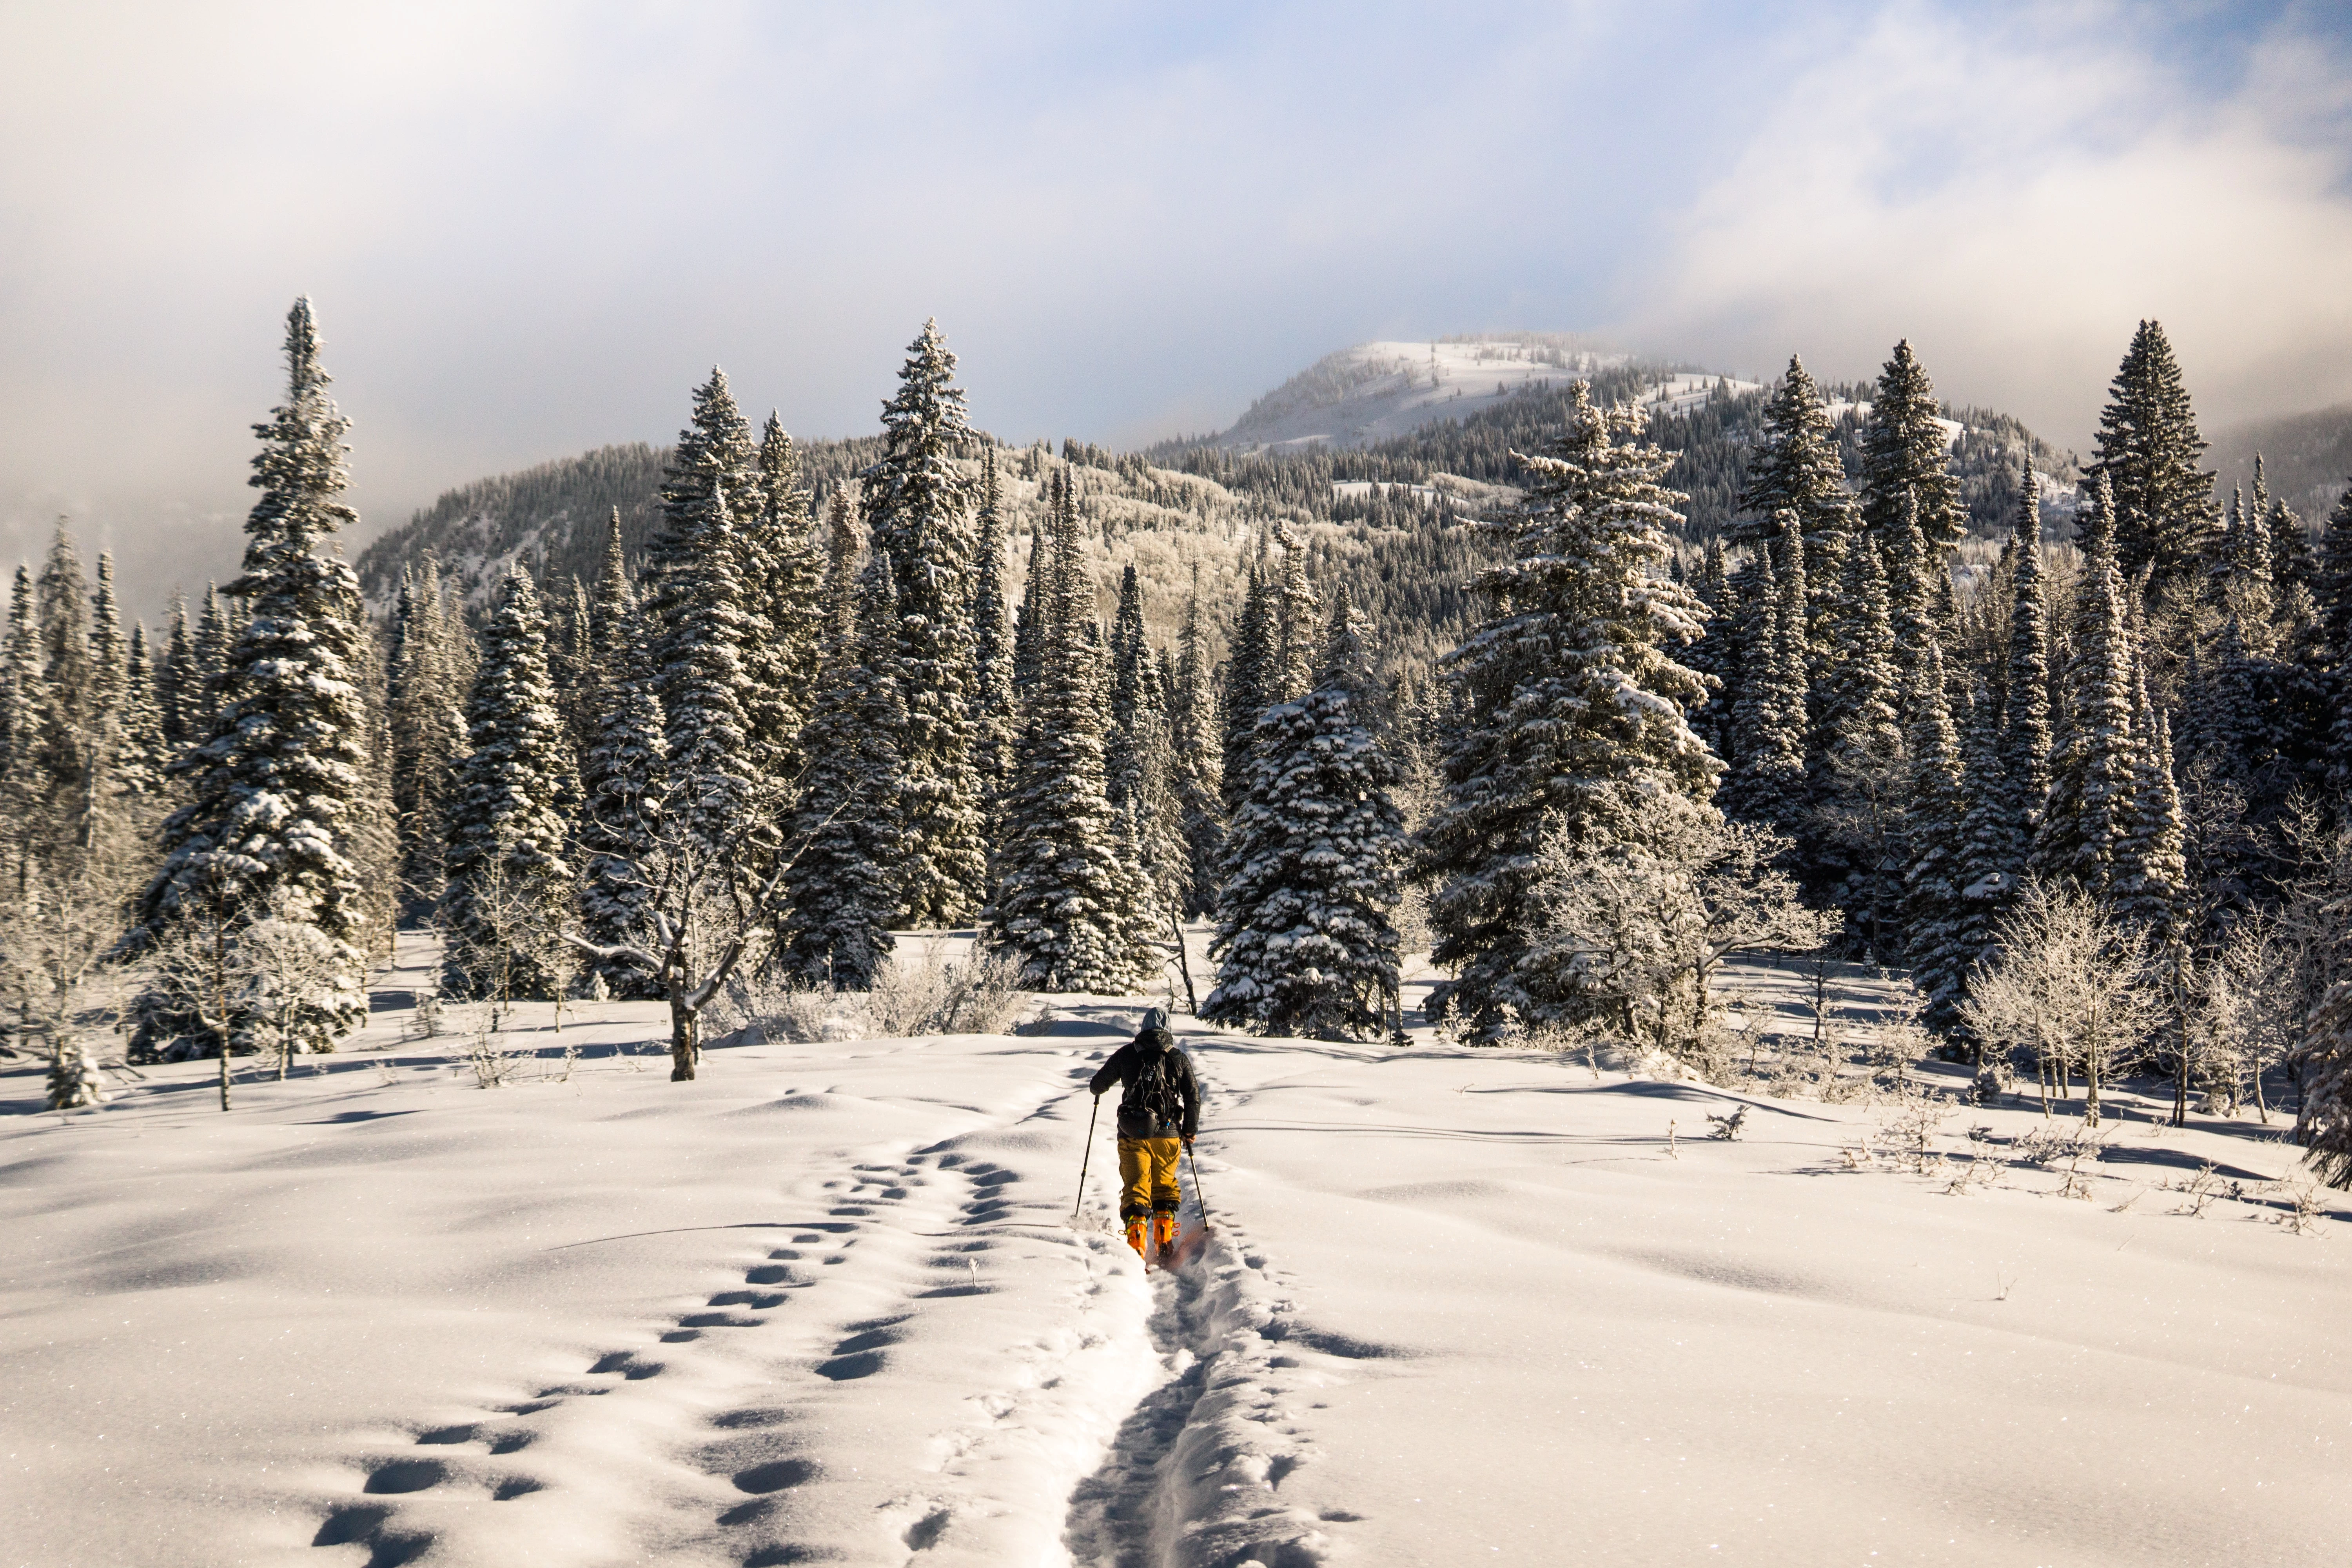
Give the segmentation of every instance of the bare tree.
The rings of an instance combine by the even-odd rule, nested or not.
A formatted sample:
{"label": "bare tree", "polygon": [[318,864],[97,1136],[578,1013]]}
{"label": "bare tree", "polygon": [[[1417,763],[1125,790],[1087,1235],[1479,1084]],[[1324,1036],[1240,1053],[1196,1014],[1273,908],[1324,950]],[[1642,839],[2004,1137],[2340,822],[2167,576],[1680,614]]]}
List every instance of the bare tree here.
{"label": "bare tree", "polygon": [[1967,1025],[1983,1042],[2032,1052],[2042,1069],[2043,1110],[2048,1114],[2050,1073],[2079,1066],[2086,1081],[2085,1122],[2095,1128],[2101,1120],[2101,1089],[2116,1059],[2145,1041],[2165,1015],[2165,1005],[2153,983],[2149,934],[2144,928],[2119,921],[2109,910],[2074,885],[2027,879],[2013,907],[1995,924],[1996,956],[1977,965],[1960,1011]]}
{"label": "bare tree", "polygon": [[1701,807],[1650,824],[1639,845],[1614,844],[1596,850],[1558,836],[1547,845],[1536,897],[1544,913],[1545,933],[1532,948],[1533,961],[1547,971],[1542,988],[1561,1021],[1613,1010],[1628,1034],[1695,1060],[1703,1055],[1714,1013],[1714,980],[1722,963],[1735,952],[1815,952],[1839,929],[1841,916],[1803,906],[1794,882],[1775,863],[1790,841],[1757,825],[1727,822]]}

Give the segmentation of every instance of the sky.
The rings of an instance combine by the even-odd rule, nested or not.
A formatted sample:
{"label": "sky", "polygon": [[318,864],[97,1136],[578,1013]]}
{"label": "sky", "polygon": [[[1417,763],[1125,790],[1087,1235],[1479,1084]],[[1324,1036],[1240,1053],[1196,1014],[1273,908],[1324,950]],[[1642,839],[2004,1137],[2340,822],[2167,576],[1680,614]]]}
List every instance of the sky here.
{"label": "sky", "polygon": [[694,384],[717,363],[756,419],[772,408],[803,438],[872,432],[908,342],[935,316],[959,355],[975,423],[1010,440],[1072,436],[1121,446],[1228,426],[1257,394],[1355,342],[1524,328],[1586,332],[1635,351],[1767,375],[1798,351],[1820,376],[1866,377],[1908,335],[1947,397],[2008,409],[2063,445],[2086,446],[2107,380],[2140,317],[2164,321],[2209,427],[2352,400],[2352,6],[2283,4],[0,4],[0,561],[39,551],[61,514],[90,551],[110,546],[133,607],[234,571],[255,422],[278,399],[283,313],[298,293],[314,298],[350,436],[362,541],[462,482],[614,441],[673,439]]}

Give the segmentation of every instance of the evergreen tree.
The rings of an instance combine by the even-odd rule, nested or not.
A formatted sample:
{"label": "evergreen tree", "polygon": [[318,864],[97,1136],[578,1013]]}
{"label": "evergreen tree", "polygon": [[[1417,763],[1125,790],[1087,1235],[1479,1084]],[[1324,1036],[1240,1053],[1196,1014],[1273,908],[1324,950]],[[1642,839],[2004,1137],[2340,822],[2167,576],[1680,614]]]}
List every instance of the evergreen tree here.
{"label": "evergreen tree", "polygon": [[1911,524],[1932,546],[1954,544],[1966,531],[1969,515],[1950,465],[1940,402],[1906,339],[1898,343],[1877,381],[1863,437],[1861,513],[1864,526],[1884,542]]}
{"label": "evergreen tree", "polygon": [[1109,700],[1110,729],[1106,759],[1107,795],[1114,808],[1125,808],[1135,791],[1141,767],[1142,732],[1155,706],[1154,694],[1147,689],[1150,651],[1147,644],[1139,579],[1132,563],[1124,569],[1109,647],[1111,679]]}
{"label": "evergreen tree", "polygon": [[170,623],[164,652],[158,668],[158,693],[164,740],[173,755],[189,743],[193,731],[205,727],[201,721],[203,704],[202,681],[194,668],[194,648],[184,595],[175,591],[172,595]]}
{"label": "evergreen tree", "polygon": [[2111,386],[2111,398],[2100,416],[2093,462],[2084,468],[2086,480],[2105,480],[2112,494],[2117,570],[2128,580],[2150,564],[2160,579],[2191,569],[2201,557],[2214,522],[2211,489],[2215,475],[2197,466],[2208,444],[2201,437],[2178,363],[2158,322],[2142,320]]}
{"label": "evergreen tree", "polygon": [[421,569],[404,583],[394,611],[387,684],[391,805],[397,829],[400,858],[398,875],[404,896],[427,908],[438,905],[446,879],[445,858],[450,837],[447,811],[453,770],[469,747],[463,702],[471,682],[467,671],[473,660],[453,645],[467,637],[458,614],[446,603],[437,562],[428,555]]}
{"label": "evergreen tree", "polygon": [[1342,588],[1336,597],[1326,656],[1309,695],[1272,708],[1259,720],[1251,792],[1233,827],[1212,955],[1220,961],[1219,983],[1202,1008],[1202,1016],[1279,1035],[1356,1037],[1379,1035],[1398,992],[1398,936],[1389,918],[1398,900],[1404,839],[1402,817],[1391,796],[1399,769],[1377,739],[1375,689],[1363,623]]}
{"label": "evergreen tree", "polygon": [[465,709],[470,751],[457,765],[448,812],[447,878],[438,910],[446,942],[443,989],[452,996],[495,999],[554,997],[554,979],[544,956],[558,933],[574,872],[566,858],[569,817],[576,804],[577,780],[567,727],[558,708],[548,668],[547,622],[528,574],[518,562],[507,574],[496,611],[484,631],[482,658]]}
{"label": "evergreen tree", "polygon": [[96,591],[92,605],[92,620],[89,644],[92,684],[92,709],[99,715],[120,713],[128,676],[126,645],[114,584],[112,553],[101,552],[98,561]]}
{"label": "evergreen tree", "polygon": [[164,739],[155,675],[143,625],[134,622],[125,662],[125,676],[114,726],[117,745],[112,770],[115,786],[131,794],[151,797],[163,795],[172,752]]}
{"label": "evergreen tree", "polygon": [[2012,567],[2010,635],[2000,745],[2002,842],[1996,869],[2014,879],[2024,872],[2027,854],[2049,791],[2052,744],[2048,612],[2044,602],[2039,543],[2039,480],[2029,466],[2022,482]]}
{"label": "evergreen tree", "polygon": [[2045,879],[2071,879],[2094,897],[2105,898],[2113,883],[2115,861],[2132,828],[2138,763],[2133,729],[2132,649],[2123,599],[2126,592],[2113,554],[2113,502],[2108,480],[2102,477],[2093,487],[2074,617],[2074,644],[2067,668],[2063,727],[2054,742],[2051,787],[2032,851],[2033,869]]}
{"label": "evergreen tree", "polygon": [[1320,600],[1308,577],[1306,542],[1285,519],[1276,522],[1274,538],[1282,552],[1281,575],[1269,605],[1276,651],[1271,667],[1273,672],[1263,696],[1267,704],[1295,700],[1312,688],[1322,650]]}
{"label": "evergreen tree", "polygon": [[1567,431],[1542,453],[1527,457],[1528,497],[1499,530],[1512,538],[1514,559],[1483,572],[1475,584],[1496,610],[1445,661],[1465,701],[1462,727],[1445,758],[1446,798],[1418,837],[1421,875],[1439,884],[1431,907],[1436,963],[1460,966],[1456,994],[1475,1016],[1492,1021],[1506,1002],[1527,1013],[1551,981],[1523,965],[1533,935],[1529,898],[1546,834],[1557,829],[1585,847],[1643,843],[1662,795],[1682,795],[1704,811],[1720,765],[1686,722],[1685,711],[1706,696],[1703,679],[1664,650],[1700,636],[1702,605],[1659,574],[1678,497],[1659,485],[1672,456],[1640,441],[1645,426],[1638,409],[1596,407],[1583,381],[1571,385]]}
{"label": "evergreen tree", "polygon": [[996,895],[981,917],[990,939],[1016,955],[1024,988],[1122,994],[1146,988],[1160,970],[1159,954],[1139,936],[1138,879],[1122,846],[1119,817],[1108,802],[1104,767],[1105,722],[1098,654],[1090,640],[1092,589],[1082,552],[1076,503],[1066,469],[1055,474],[1049,503],[1051,540],[1042,538],[1032,573],[1042,572],[1040,672],[1024,713],[1013,791],[1007,803]]}
{"label": "evergreen tree", "polygon": [[798,452],[772,412],[762,432],[757,459],[758,510],[738,535],[738,574],[749,606],[742,639],[746,754],[762,801],[787,802],[806,761],[798,745],[821,669],[817,615],[824,560],[814,534]]}
{"label": "evergreen tree", "polygon": [[792,824],[785,882],[787,911],[776,962],[800,984],[866,990],[895,948],[890,927],[900,894],[891,868],[899,862],[900,814],[896,797],[908,718],[893,673],[902,616],[887,553],[876,548],[861,574],[858,569],[859,535],[847,508],[836,506],[830,515],[825,621],[842,633],[828,646],[824,688],[802,743],[811,763]]}
{"label": "evergreen tree", "polygon": [[1171,786],[1180,816],[1188,857],[1189,879],[1180,912],[1187,918],[1196,917],[1213,905],[1222,864],[1224,816],[1222,800],[1223,752],[1210,682],[1210,655],[1202,617],[1197,571],[1181,633],[1170,707]]}
{"label": "evergreen tree", "polygon": [[978,568],[973,599],[974,661],[974,763],[993,826],[1010,782],[1017,724],[1015,668],[1018,658],[1006,581],[1007,548],[1005,519],[993,448],[992,445],[984,454],[981,498],[976,521]]}
{"label": "evergreen tree", "polygon": [[2111,892],[2117,912],[2164,932],[2175,928],[2178,903],[2188,883],[2182,805],[2174,777],[2168,715],[2158,712],[2149,702],[2143,654],[2135,658],[2133,673],[2136,731],[2144,739],[2136,749],[2133,808],[2125,841],[2117,852]]}
{"label": "evergreen tree", "polygon": [[[592,668],[596,673],[594,726],[581,764],[582,810],[575,843],[583,875],[578,900],[583,931],[598,948],[629,947],[656,952],[661,945],[653,912],[655,888],[651,868],[657,851],[667,777],[663,721],[635,591],[627,572],[616,508],[609,522],[604,559],[591,598]],[[664,995],[660,981],[635,963],[600,960],[597,971],[612,996],[656,1001]]]}
{"label": "evergreen tree", "polygon": [[1249,749],[1255,721],[1271,703],[1271,690],[1277,679],[1276,665],[1279,656],[1278,633],[1271,592],[1261,563],[1253,562],[1228,659],[1223,693],[1223,804],[1229,819],[1249,790]]}
{"label": "evergreen tree", "polygon": [[976,660],[972,600],[974,569],[970,485],[954,460],[958,446],[971,438],[962,393],[951,381],[956,362],[933,320],[909,347],[898,394],[884,407],[884,455],[866,480],[865,501],[874,549],[888,556],[898,596],[900,631],[893,671],[908,716],[901,759],[899,891],[905,915],[915,925],[953,925],[966,919],[983,895],[986,874],[982,791],[974,761]]}
{"label": "evergreen tree", "polygon": [[[191,797],[164,826],[165,860],[142,902],[147,932],[156,936],[189,900],[225,897],[233,908],[317,930],[328,962],[288,1018],[299,1044],[318,1050],[366,1019],[361,952],[363,899],[346,847],[355,829],[347,816],[365,793],[368,759],[364,709],[357,689],[366,637],[362,597],[352,568],[323,548],[329,536],[357,520],[340,498],[347,483],[341,438],[348,427],[328,394],[310,300],[292,307],[285,345],[289,374],[288,400],[255,430],[263,442],[251,483],[263,492],[248,517],[243,574],[228,588],[249,616],[215,682],[212,733],[179,762]],[[194,1022],[158,995],[142,1017],[142,1046],[190,1034]]]}
{"label": "evergreen tree", "polygon": [[1792,514],[1802,535],[1805,564],[1811,575],[1801,649],[1811,704],[1807,756],[1808,768],[1818,772],[1825,732],[1821,729],[1819,709],[1832,668],[1830,651],[1838,639],[1834,625],[1843,570],[1858,522],[1853,499],[1846,489],[1839,439],[1817,385],[1794,354],[1783,380],[1764,405],[1738,504],[1747,517],[1729,531],[1734,537],[1753,542],[1782,532],[1781,512]]}
{"label": "evergreen tree", "polygon": [[1969,915],[1962,894],[1972,879],[1963,836],[1967,805],[1958,738],[1947,704],[1941,649],[1932,637],[1922,647],[1905,685],[1906,740],[1911,771],[1904,906],[1905,944],[1915,983],[1927,1002],[1921,1021],[1940,1033],[1955,1024],[1969,965],[1977,955],[1969,944]]}
{"label": "evergreen tree", "polygon": [[1796,513],[1783,510],[1780,544],[1781,569],[1776,572],[1769,546],[1760,546],[1750,591],[1759,599],[1746,656],[1735,747],[1739,762],[1725,782],[1723,807],[1729,815],[1770,825],[1789,834],[1806,825],[1808,800],[1805,747],[1807,696],[1805,652],[1808,590],[1804,540]]}
{"label": "evergreen tree", "polygon": [[1901,895],[1896,848],[1907,766],[1900,717],[1900,681],[1887,582],[1877,541],[1864,536],[1851,549],[1842,580],[1827,691],[1822,701],[1823,773],[1819,796],[1824,823],[1844,874],[1834,892],[1853,931],[1864,934],[1874,952],[1888,947],[1898,919]]}
{"label": "evergreen tree", "polygon": [[747,880],[751,865],[773,842],[760,809],[769,802],[752,760],[743,709],[743,643],[751,624],[738,572],[735,519],[760,506],[751,438],[721,373],[714,369],[710,380],[696,391],[692,418],[682,433],[661,492],[663,524],[647,548],[644,602],[656,636],[652,652],[656,694],[664,718],[669,787],[667,811],[701,855],[740,855]]}
{"label": "evergreen tree", "polygon": [[196,706],[191,710],[188,745],[201,744],[211,737],[225,695],[217,687],[228,668],[236,636],[229,608],[223,602],[216,586],[208,583],[194,639],[195,660],[194,677],[187,687]]}
{"label": "evergreen tree", "polygon": [[[10,821],[21,821],[22,793],[32,772],[37,753],[40,716],[45,708],[40,652],[37,591],[29,566],[20,563],[15,574],[4,665],[0,665],[0,808]],[[9,882],[22,897],[21,865],[9,867]]]}
{"label": "evergreen tree", "polygon": [[2312,589],[2319,609],[2325,647],[2339,670],[2352,669],[2352,484],[2348,484],[2324,523],[2318,554],[2312,572]]}
{"label": "evergreen tree", "polygon": [[38,626],[43,672],[36,755],[53,790],[68,798],[85,795],[100,760],[100,725],[104,710],[105,681],[92,647],[93,615],[81,563],[69,533],[60,521],[38,582]]}

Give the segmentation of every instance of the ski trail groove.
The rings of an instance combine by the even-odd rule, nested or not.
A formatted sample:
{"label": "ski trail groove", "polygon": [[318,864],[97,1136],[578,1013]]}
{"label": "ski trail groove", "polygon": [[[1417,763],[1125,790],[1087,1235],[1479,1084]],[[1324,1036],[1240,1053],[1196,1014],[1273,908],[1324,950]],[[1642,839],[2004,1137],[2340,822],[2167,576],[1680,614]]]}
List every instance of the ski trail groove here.
{"label": "ski trail groove", "polygon": [[[1220,1207],[1207,1246],[1186,1265],[1152,1275],[1153,1306],[1148,1326],[1163,1375],[1123,1420],[1106,1462],[1072,1490],[1063,1542],[1079,1568],[1320,1568],[1337,1543],[1327,1526],[1360,1521],[1359,1514],[1303,1509],[1283,1496],[1283,1482],[1315,1458],[1311,1438],[1298,1426],[1293,1396],[1302,1384],[1302,1358],[1282,1347],[1303,1335],[1262,1250],[1249,1245],[1247,1229],[1231,1208]],[[1206,1113],[1226,1098],[1195,1056]],[[1342,1378],[1319,1368],[1314,1375],[1324,1387]],[[1198,1175],[1188,1172],[1192,1201],[1198,1207]],[[1211,1173],[1232,1169],[1212,1159]]]}

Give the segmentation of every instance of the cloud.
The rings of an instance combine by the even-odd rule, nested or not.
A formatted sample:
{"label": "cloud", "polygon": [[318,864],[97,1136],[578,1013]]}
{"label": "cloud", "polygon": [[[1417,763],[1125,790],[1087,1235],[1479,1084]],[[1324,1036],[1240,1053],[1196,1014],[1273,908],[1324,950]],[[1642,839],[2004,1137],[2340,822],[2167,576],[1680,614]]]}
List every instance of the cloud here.
{"label": "cloud", "polygon": [[[2021,14],[2000,25],[1916,5],[1895,5],[1786,86],[1728,167],[1669,226],[1668,258],[1627,318],[1633,332],[1768,370],[1798,349],[1818,373],[1871,374],[1898,336],[1909,336],[1947,395],[2005,406],[2057,438],[2086,444],[2108,381],[2138,318],[2163,321],[2208,423],[2309,407],[2352,395],[2352,299],[2340,281],[2352,235],[2342,118],[2351,70],[2343,49],[2291,11],[2250,40],[2166,37],[2180,58],[2138,42],[2131,8]],[[2217,55],[2241,58],[2219,84],[2199,80]]]}

